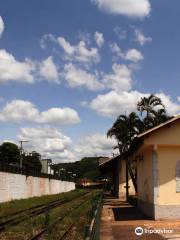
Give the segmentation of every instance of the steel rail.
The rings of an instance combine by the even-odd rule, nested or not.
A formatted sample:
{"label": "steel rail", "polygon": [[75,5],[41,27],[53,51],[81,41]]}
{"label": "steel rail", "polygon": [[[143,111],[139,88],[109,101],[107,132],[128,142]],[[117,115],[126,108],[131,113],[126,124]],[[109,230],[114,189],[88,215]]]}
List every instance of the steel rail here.
{"label": "steel rail", "polygon": [[27,209],[25,211],[21,212],[21,214],[26,212],[27,216],[23,216],[22,214],[22,217],[17,214],[16,213],[17,217],[9,219],[10,220],[5,221],[0,223],[0,232],[1,232],[12,226],[16,225],[20,223],[30,217],[34,217],[47,212],[48,211],[53,209],[70,202],[82,197],[90,193],[88,192],[84,193],[86,194],[81,194],[74,198],[69,200],[67,198],[51,202],[52,203],[45,204],[41,207],[39,207],[39,206],[35,208]]}
{"label": "steel rail", "polygon": [[[57,218],[51,225],[46,228],[43,229],[38,233],[28,240],[36,240],[40,238],[44,233],[48,231],[48,229],[54,226],[59,222],[62,222],[68,215],[69,217],[69,210],[68,212],[64,214],[64,215]],[[73,211],[71,210],[76,210],[86,203],[87,202],[91,201],[89,200],[90,199],[86,200],[82,203],[81,203],[77,206],[70,210]],[[64,234],[59,238],[62,239],[66,236],[67,236],[68,231],[66,230]],[[76,224],[74,222],[69,228],[71,227],[71,228],[74,226],[71,226]]]}

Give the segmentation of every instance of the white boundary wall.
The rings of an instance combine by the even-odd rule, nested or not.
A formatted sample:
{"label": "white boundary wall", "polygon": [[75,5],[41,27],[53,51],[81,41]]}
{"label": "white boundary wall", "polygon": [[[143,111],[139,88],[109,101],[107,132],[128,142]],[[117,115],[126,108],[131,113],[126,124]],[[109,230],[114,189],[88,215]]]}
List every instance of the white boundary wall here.
{"label": "white boundary wall", "polygon": [[0,202],[4,202],[9,201],[16,199],[22,199],[37,196],[47,195],[61,193],[63,192],[67,192],[75,189],[75,183],[71,182],[67,182],[53,179],[44,178],[28,176],[17,174],[4,172],[0,172]]}

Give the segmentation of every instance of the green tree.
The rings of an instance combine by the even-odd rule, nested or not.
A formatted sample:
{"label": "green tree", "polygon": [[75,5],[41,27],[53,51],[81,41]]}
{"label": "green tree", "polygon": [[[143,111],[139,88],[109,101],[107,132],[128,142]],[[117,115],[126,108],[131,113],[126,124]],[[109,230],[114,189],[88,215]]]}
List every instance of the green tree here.
{"label": "green tree", "polygon": [[142,97],[140,101],[137,104],[137,108],[138,110],[141,114],[142,115],[144,111],[146,113],[146,117],[148,118],[152,115],[155,115],[156,113],[156,109],[159,108],[166,110],[165,109],[165,108],[163,104],[161,99],[158,97],[152,94],[148,97]]}
{"label": "green tree", "polygon": [[81,179],[87,178],[88,179],[95,181],[99,179],[101,175],[101,174],[98,167],[99,163],[99,159],[103,158],[101,157],[85,157],[79,161],[68,163],[63,163],[55,164],[54,163],[53,168],[55,172],[60,178],[62,180],[78,182]]}
{"label": "green tree", "polygon": [[[107,133],[107,137],[115,137],[117,141],[117,146],[114,148],[118,148],[120,153],[121,154],[128,151],[129,147],[131,146],[132,142],[137,135],[142,132],[168,120],[171,117],[167,116],[165,108],[161,100],[161,99],[154,95],[150,95],[149,97],[143,97],[137,104],[137,108],[140,113],[141,117],[141,120],[139,117],[135,112],[130,113],[129,116],[121,115],[119,116]],[[126,169],[130,174],[136,191],[137,191],[136,174],[136,167],[134,167],[134,171],[133,172],[132,162],[130,162],[128,156],[126,156]],[[126,178],[127,196],[128,194],[128,172],[126,172]]]}
{"label": "green tree", "polygon": [[42,165],[40,159],[41,161],[41,155],[38,153],[34,151],[33,152],[27,155],[23,155],[23,166],[24,166],[29,169],[33,169],[39,172],[41,171]]}
{"label": "green tree", "polygon": [[20,152],[18,146],[16,144],[9,142],[5,142],[1,145],[0,146],[0,161],[6,164],[11,164],[11,163],[15,164],[19,164],[20,158]]}
{"label": "green tree", "polygon": [[[167,115],[165,107],[161,99],[158,97],[152,94],[148,97],[143,97],[137,104],[137,109],[143,117],[144,129],[145,130],[147,130],[164,122],[170,119],[171,118]],[[145,116],[143,116],[143,114],[144,112]]]}
{"label": "green tree", "polygon": [[166,113],[165,109],[159,109],[154,113],[154,117],[153,115],[152,117],[148,119],[148,123],[147,124],[149,127],[150,128],[158,125],[167,121],[171,119],[173,117],[168,116]]}
{"label": "green tree", "polygon": [[112,127],[108,130],[107,135],[107,137],[112,137],[114,136],[117,141],[117,146],[114,148],[118,148],[121,155],[124,151],[127,151],[133,140],[136,135],[140,133],[143,129],[143,123],[135,112],[133,112],[129,114],[129,116],[124,115],[120,115],[114,123]]}
{"label": "green tree", "polygon": [[[134,112],[133,112],[128,115],[130,116],[121,115],[119,116],[113,125],[108,131],[107,133],[107,137],[113,137],[113,135],[116,139],[118,144],[117,147],[119,150],[120,154],[121,154],[127,151],[131,145],[132,142],[135,137],[141,132],[143,128],[143,124],[138,115]],[[126,159],[126,171],[128,172],[128,170],[131,177],[136,191],[137,191],[136,174],[134,170],[134,173],[130,162],[127,156]],[[127,197],[128,195],[128,173],[126,175],[126,181]]]}

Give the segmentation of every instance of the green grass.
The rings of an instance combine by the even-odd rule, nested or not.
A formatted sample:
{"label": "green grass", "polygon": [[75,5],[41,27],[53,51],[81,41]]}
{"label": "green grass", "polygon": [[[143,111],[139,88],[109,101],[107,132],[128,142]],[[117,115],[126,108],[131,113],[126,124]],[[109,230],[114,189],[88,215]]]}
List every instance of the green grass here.
{"label": "green grass", "polygon": [[[27,220],[21,223],[16,226],[12,227],[2,234],[0,235],[0,239],[13,240],[25,240],[31,237],[37,232],[45,227],[48,227],[48,231],[43,235],[42,239],[49,240],[49,239],[54,240],[58,239],[64,233],[65,229],[73,223],[75,224],[69,237],[69,239],[83,240],[85,235],[85,230],[91,219],[91,213],[95,203],[99,194],[99,190],[94,190],[90,191],[90,193],[80,197],[76,198],[76,197],[81,195],[87,192],[84,190],[79,190],[63,194],[59,197],[63,198],[65,197],[70,199],[74,199],[74,200],[63,205],[53,209],[46,213],[32,218],[27,218]],[[54,225],[51,224],[59,217],[64,215],[67,214],[63,221],[58,222]]]}
{"label": "green grass", "polygon": [[36,205],[46,204],[52,201],[59,200],[65,198],[69,199],[79,196],[77,195],[86,191],[80,190],[74,190],[67,193],[63,193],[52,195],[47,195],[40,197],[35,197],[27,199],[15,200],[9,202],[3,203],[0,204],[0,217],[6,217],[11,214],[16,212],[19,211],[33,207],[38,206]]}
{"label": "green grass", "polygon": [[99,199],[99,191],[94,190],[91,193],[88,197],[86,197],[82,200],[82,204],[79,206],[79,202],[76,203],[79,207],[69,212],[69,214],[64,220],[64,221],[58,224],[49,232],[45,235],[43,239],[50,240],[48,239],[58,240],[59,238],[71,224],[74,224],[73,228],[68,235],[67,239],[73,240],[72,239],[80,240],[84,240],[85,238],[85,234],[88,227],[89,229],[89,225],[92,219],[94,209],[97,202],[97,199]]}

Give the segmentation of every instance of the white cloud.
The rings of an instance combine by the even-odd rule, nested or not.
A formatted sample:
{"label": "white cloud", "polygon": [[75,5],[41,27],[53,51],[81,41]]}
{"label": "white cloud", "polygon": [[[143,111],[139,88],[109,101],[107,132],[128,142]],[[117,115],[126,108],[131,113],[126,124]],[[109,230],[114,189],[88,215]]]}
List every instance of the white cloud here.
{"label": "white cloud", "polygon": [[40,73],[41,77],[42,77],[51,82],[59,83],[60,82],[59,79],[59,75],[58,70],[53,60],[52,56],[49,57],[43,61],[40,65]]}
{"label": "white cloud", "polygon": [[0,37],[1,37],[4,31],[5,25],[4,27],[4,22],[1,16],[0,17]]}
{"label": "white cloud", "polygon": [[83,41],[88,45],[86,46],[90,46],[92,43],[92,34],[88,32],[84,31],[79,31],[78,35],[78,39],[81,41]]}
{"label": "white cloud", "polygon": [[13,100],[5,105],[0,111],[0,121],[17,123],[28,122],[36,123],[61,124],[74,124],[79,123],[80,120],[78,114],[74,109],[70,108],[51,108],[46,111],[44,111],[40,112],[35,105],[28,101],[18,100]]}
{"label": "white cloud", "polygon": [[85,86],[87,89],[92,90],[98,90],[103,88],[103,85],[98,81],[96,76],[92,74],[87,72],[87,71],[80,68],[76,66],[71,63],[67,64],[66,64],[64,68],[64,75],[65,79],[68,83],[70,87],[76,87]]}
{"label": "white cloud", "polygon": [[99,46],[97,47],[102,47],[104,43],[104,38],[103,34],[99,32],[95,32],[94,37],[95,40],[97,45]]}
{"label": "white cloud", "polygon": [[6,51],[5,49],[0,49],[0,83],[15,82],[23,83],[32,84],[38,81],[45,80],[50,82],[59,83],[60,83],[58,69],[53,60],[53,59],[52,55],[42,61],[41,62],[35,61],[33,61],[29,59],[24,59],[26,60],[19,62],[21,61],[16,60],[14,56]]}
{"label": "white cloud", "polygon": [[80,119],[77,112],[74,109],[66,107],[67,108],[52,108],[46,111],[44,111],[40,113],[40,117],[38,121],[40,123],[48,123],[65,124],[75,124],[80,122]]}
{"label": "white cloud", "polygon": [[134,32],[135,34],[135,41],[138,42],[142,47],[145,43],[152,42],[152,38],[150,37],[146,37],[141,30],[137,29],[136,28]]}
{"label": "white cloud", "polygon": [[[150,95],[149,93],[143,93],[136,91],[132,91],[128,92],[124,91],[125,92],[117,93],[116,91],[112,91],[108,93],[103,95],[99,95],[89,103],[89,106],[99,114],[103,116],[110,117],[116,117],[121,114],[128,114],[133,111],[136,111],[136,105],[138,101],[139,101],[141,97],[146,96],[146,97]],[[172,100],[170,96],[166,95],[163,93],[158,93],[154,95],[156,95],[161,98],[166,108],[169,115],[175,115],[180,114],[180,104],[177,103]]]}
{"label": "white cloud", "polygon": [[14,100],[9,103],[6,104],[4,108],[0,110],[0,121],[15,122],[32,121],[36,121],[36,118],[39,114],[38,110],[35,107],[31,102],[19,100]]}
{"label": "white cloud", "polygon": [[65,53],[65,59],[68,60],[75,61],[83,63],[98,63],[100,60],[98,49],[93,47],[89,48],[88,47],[85,41],[81,41],[76,45],[71,45],[66,39],[62,37],[58,37],[57,41],[58,41],[59,44],[63,49]]}
{"label": "white cloud", "polygon": [[139,61],[144,59],[144,58],[141,52],[136,49],[131,49],[127,51],[124,58],[127,60],[129,60],[136,63]]}
{"label": "white cloud", "polygon": [[74,151],[77,159],[80,159],[86,156],[90,156],[88,157],[95,156],[110,156],[112,152],[113,147],[116,145],[116,141],[113,139],[111,139],[107,138],[106,134],[95,133],[97,134],[92,134],[81,138],[78,142],[78,144],[74,147]]}
{"label": "white cloud", "polygon": [[114,29],[115,34],[117,35],[120,40],[128,39],[127,38],[127,31],[122,29],[118,26],[117,25]]}
{"label": "white cloud", "polygon": [[40,127],[36,128],[30,127],[20,128],[20,132],[18,135],[18,140],[26,140],[28,141],[24,146],[25,149],[29,151],[34,151],[34,150],[38,152],[45,158],[52,158],[54,161],[59,162],[64,161],[68,162],[69,161],[74,160],[74,154],[71,152],[70,147],[71,149],[72,140],[68,137],[62,134],[59,130],[55,128],[45,127]]}
{"label": "white cloud", "polygon": [[2,139],[4,140],[0,140],[0,144],[7,142],[15,144],[17,144],[17,142],[11,139]]}
{"label": "white cloud", "polygon": [[93,2],[97,5],[99,9],[111,14],[117,14],[135,18],[142,18],[149,15],[151,10],[151,6],[149,0],[91,0],[91,2]]}
{"label": "white cloud", "polygon": [[117,43],[110,43],[109,45],[112,52],[114,54],[113,59],[114,60],[118,60],[116,59],[121,58],[125,60],[131,61],[135,63],[136,63],[144,59],[143,55],[142,54],[139,50],[132,48],[134,49],[130,49],[125,52],[124,53],[120,47],[119,47]]}
{"label": "white cloud", "polygon": [[1,49],[0,52],[0,83],[2,83],[10,81],[15,81],[25,83],[32,83],[34,82],[33,71],[35,70],[35,66],[34,65],[31,61],[27,59],[23,62],[18,61],[14,58],[15,57],[6,51],[7,50]]}
{"label": "white cloud", "polygon": [[75,46],[71,46],[71,44],[67,41],[64,39],[66,38],[60,37],[58,39],[59,46],[60,45],[68,55],[73,55],[75,51]]}
{"label": "white cloud", "polygon": [[113,54],[115,54],[115,56],[113,56],[114,60],[117,60],[120,56],[120,58],[124,58],[124,54],[121,49],[118,45],[117,43],[110,43],[109,46]]}
{"label": "white cloud", "polygon": [[51,158],[55,162],[70,162],[77,161],[84,157],[103,156],[109,156],[112,154],[112,150],[116,143],[115,139],[111,139],[107,138],[106,134],[102,134],[98,133],[85,136],[79,138],[76,143],[73,143],[71,139],[63,134],[56,128],[44,127],[36,127],[38,128],[30,127],[25,127],[20,129],[20,132],[17,137],[18,140],[28,140],[24,146],[25,150],[29,151],[36,151],[40,153],[43,158]]}
{"label": "white cloud", "polygon": [[53,34],[45,34],[45,36],[44,34],[40,40],[40,46],[43,50],[44,49],[47,47],[47,42],[50,42],[48,41],[56,43],[57,41]]}
{"label": "white cloud", "polygon": [[64,70],[64,77],[70,87],[79,87],[83,86],[90,90],[94,91],[98,90],[109,89],[115,89],[119,91],[127,91],[131,89],[132,80],[131,77],[131,71],[126,65],[122,64],[113,64],[112,69],[112,73],[108,73],[108,74],[102,72],[100,73],[92,74],[87,72],[87,71],[76,66],[71,63],[65,65]]}
{"label": "white cloud", "polygon": [[94,99],[90,102],[89,106],[99,114],[105,116],[110,117],[114,116],[115,117],[121,114],[127,114],[131,112],[136,110],[136,104],[142,95],[142,94],[136,91],[130,92],[126,92],[126,91],[119,93],[116,92],[116,91],[112,91],[108,93],[107,94],[99,95]]}
{"label": "white cloud", "polygon": [[131,71],[126,65],[122,64],[123,65],[114,63],[112,67],[113,72],[110,74],[104,74],[103,78],[104,86],[105,84],[106,88],[113,89],[119,91],[127,91],[131,89],[132,80],[131,77]]}
{"label": "white cloud", "polygon": [[162,101],[164,104],[166,108],[169,115],[176,115],[180,114],[180,104],[177,104],[179,103],[173,101],[171,97],[172,96],[166,95],[162,92],[163,93],[158,93],[154,95],[156,95],[162,99]]}
{"label": "white cloud", "polygon": [[[86,33],[80,32],[79,35],[80,41],[76,44],[72,44],[62,36],[56,37],[52,34],[47,34],[43,35],[40,41],[40,45],[43,49],[47,47],[47,43],[49,42],[58,44],[63,50],[64,51],[63,60],[70,61],[72,61],[85,64],[99,63],[100,61],[100,56],[98,48],[96,47],[91,46],[92,40],[92,36],[90,33]],[[94,39],[96,43],[99,48],[104,44],[104,38],[103,34],[99,32],[95,32],[94,35]],[[54,50],[57,51],[57,49]]]}
{"label": "white cloud", "polygon": [[88,102],[87,101],[83,101],[79,104],[83,107],[84,107],[88,106]]}

